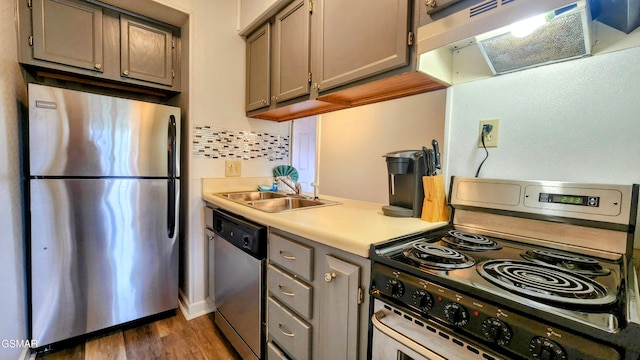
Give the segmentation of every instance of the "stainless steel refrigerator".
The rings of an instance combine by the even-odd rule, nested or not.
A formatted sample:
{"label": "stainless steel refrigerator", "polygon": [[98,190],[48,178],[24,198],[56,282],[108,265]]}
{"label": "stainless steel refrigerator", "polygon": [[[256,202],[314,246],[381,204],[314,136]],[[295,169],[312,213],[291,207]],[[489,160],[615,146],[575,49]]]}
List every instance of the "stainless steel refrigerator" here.
{"label": "stainless steel refrigerator", "polygon": [[28,232],[30,321],[31,338],[37,341],[38,347],[176,308],[178,303],[178,232],[180,175],[179,162],[180,108],[39,85],[29,84],[29,112],[25,160],[29,170],[26,195]]}

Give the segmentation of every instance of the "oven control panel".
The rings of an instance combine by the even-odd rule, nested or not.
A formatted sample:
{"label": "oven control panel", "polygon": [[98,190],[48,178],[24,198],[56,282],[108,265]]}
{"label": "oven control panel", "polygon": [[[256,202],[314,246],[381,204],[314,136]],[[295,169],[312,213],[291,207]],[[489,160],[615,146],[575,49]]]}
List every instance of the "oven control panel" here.
{"label": "oven control panel", "polygon": [[451,330],[462,334],[494,349],[498,348],[505,354],[537,359],[595,359],[620,359],[620,355],[615,349],[600,343],[596,343],[579,335],[540,321],[467,295],[375,262],[373,267],[371,293],[374,297],[417,314],[425,321],[432,321]]}

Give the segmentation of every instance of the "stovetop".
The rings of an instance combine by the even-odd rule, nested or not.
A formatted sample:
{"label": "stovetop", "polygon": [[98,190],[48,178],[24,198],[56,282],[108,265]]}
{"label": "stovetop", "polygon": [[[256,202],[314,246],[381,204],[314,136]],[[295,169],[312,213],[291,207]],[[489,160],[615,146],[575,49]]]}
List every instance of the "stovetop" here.
{"label": "stovetop", "polygon": [[[450,226],[436,231],[402,238],[372,247],[372,260],[387,265],[421,279],[425,279],[466,294],[526,313],[558,319],[563,319],[610,333],[616,332],[624,321],[624,298],[625,260],[622,256],[616,259],[604,259],[480,235],[459,231]],[[435,257],[445,256],[444,263]]]}

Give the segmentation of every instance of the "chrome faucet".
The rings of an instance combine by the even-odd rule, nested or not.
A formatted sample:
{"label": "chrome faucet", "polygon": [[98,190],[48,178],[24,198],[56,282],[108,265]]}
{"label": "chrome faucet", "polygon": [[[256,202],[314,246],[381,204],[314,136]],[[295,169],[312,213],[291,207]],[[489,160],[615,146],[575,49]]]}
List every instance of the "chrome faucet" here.
{"label": "chrome faucet", "polygon": [[[294,191],[296,195],[300,195],[301,191],[301,186],[298,182],[294,180],[289,176],[288,175],[286,176],[280,176],[276,177],[276,180],[278,180]],[[294,185],[290,184],[293,183]]]}

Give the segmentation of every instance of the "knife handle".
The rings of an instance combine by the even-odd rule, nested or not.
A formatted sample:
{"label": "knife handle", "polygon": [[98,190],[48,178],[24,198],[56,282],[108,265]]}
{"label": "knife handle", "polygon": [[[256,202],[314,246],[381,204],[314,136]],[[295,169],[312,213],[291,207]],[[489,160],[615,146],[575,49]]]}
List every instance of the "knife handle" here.
{"label": "knife handle", "polygon": [[437,140],[433,139],[432,142],[432,144],[434,152],[435,168],[437,169],[441,169],[440,153],[439,149],[439,145]]}

